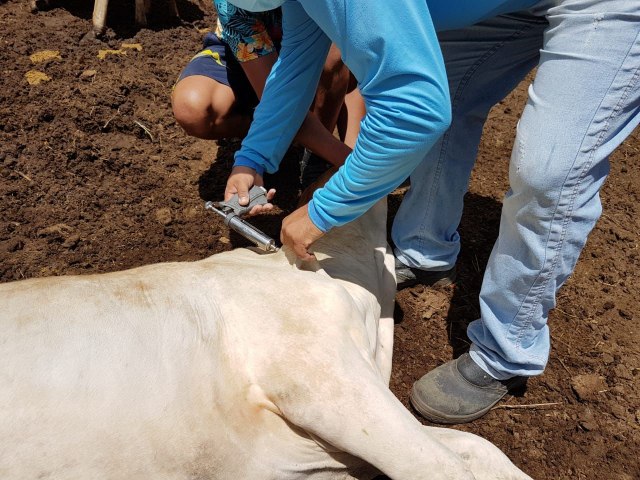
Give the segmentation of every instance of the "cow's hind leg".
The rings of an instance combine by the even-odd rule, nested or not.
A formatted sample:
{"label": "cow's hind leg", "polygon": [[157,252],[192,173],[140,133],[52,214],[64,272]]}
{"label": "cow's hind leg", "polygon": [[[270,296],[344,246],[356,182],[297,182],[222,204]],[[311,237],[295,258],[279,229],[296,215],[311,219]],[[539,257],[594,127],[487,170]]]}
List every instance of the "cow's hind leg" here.
{"label": "cow's hind leg", "polygon": [[361,458],[395,480],[446,479],[473,480],[474,476],[461,458],[431,435],[395,397],[385,384],[375,365],[366,361],[351,338],[340,337],[344,341],[334,338],[330,342],[315,342],[323,345],[323,352],[301,351],[299,359],[291,350],[288,357],[278,356],[277,373],[273,372],[261,381],[265,391],[287,420],[340,450]]}
{"label": "cow's hind leg", "polygon": [[529,479],[529,477],[518,470],[504,454],[488,440],[473,434],[448,428],[430,427],[424,426],[428,433],[462,457],[466,463],[471,469],[477,479]]}
{"label": "cow's hind leg", "polygon": [[[320,359],[315,374],[304,371],[292,364],[288,368],[290,384],[281,386],[287,391],[271,391],[271,397],[287,419],[308,432],[339,449],[361,458],[395,480],[446,479],[524,480],[530,478],[512,464],[495,446],[473,435],[460,432],[450,435],[422,426],[386,386],[375,365],[367,361],[349,338],[328,347],[325,342],[325,360]],[[460,438],[464,440],[463,447],[455,444]],[[491,463],[491,469],[487,469],[487,463]]]}

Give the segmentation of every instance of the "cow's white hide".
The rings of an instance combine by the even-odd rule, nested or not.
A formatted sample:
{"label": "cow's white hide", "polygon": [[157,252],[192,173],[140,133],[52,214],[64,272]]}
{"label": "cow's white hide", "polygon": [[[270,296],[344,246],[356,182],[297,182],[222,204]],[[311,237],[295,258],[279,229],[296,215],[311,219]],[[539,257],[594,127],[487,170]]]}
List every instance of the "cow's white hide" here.
{"label": "cow's white hide", "polygon": [[385,230],[386,205],[382,202],[355,223],[332,231],[314,246],[319,262],[298,266],[282,252],[266,256],[245,248],[219,254],[198,262],[158,264],[111,274],[35,279],[0,285],[0,477],[4,480],[36,479],[190,479],[259,480],[371,478],[376,472],[371,465],[395,479],[528,479],[494,445],[468,433],[422,426],[388,390],[393,334],[392,312],[395,289],[393,258],[387,248]]}

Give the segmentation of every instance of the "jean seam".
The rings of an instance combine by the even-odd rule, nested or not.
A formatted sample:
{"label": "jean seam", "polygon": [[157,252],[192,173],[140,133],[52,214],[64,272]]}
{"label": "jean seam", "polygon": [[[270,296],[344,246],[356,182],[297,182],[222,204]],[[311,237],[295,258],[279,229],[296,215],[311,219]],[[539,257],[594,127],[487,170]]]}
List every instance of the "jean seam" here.
{"label": "jean seam", "polygon": [[[455,112],[463,91],[465,90],[469,83],[471,78],[480,67],[484,63],[495,54],[509,41],[520,36],[525,32],[531,29],[538,25],[527,24],[515,31],[508,37],[493,46],[486,52],[470,67],[461,80],[452,99],[452,112]],[[421,226],[419,238],[421,238],[419,248],[421,252],[425,250],[424,240],[426,227],[425,218],[431,207],[439,189],[439,181],[442,173],[443,165],[443,160],[446,155],[445,153],[448,147],[451,133],[449,128],[443,136],[441,145],[437,161],[433,182],[435,188],[431,189],[427,202],[424,209],[423,219],[420,223]]]}
{"label": "jean seam", "polygon": [[[570,200],[566,210],[559,219],[562,223],[561,235],[554,249],[554,253],[551,264],[545,273],[541,272],[533,282],[534,286],[538,279],[543,279],[537,288],[538,292],[533,302],[529,306],[529,311],[516,338],[515,349],[522,352],[521,344],[522,338],[532,323],[534,313],[551,279],[560,257],[562,248],[566,239],[567,230],[575,204],[579,189],[587,173],[593,164],[593,159],[597,150],[602,144],[606,134],[610,130],[611,122],[621,111],[621,105],[628,97],[631,90],[640,77],[640,66],[637,66],[632,76],[606,120],[596,142],[589,152],[589,159],[585,164],[569,197]],[[551,234],[551,228],[559,209],[556,203],[549,229],[549,237]],[[619,73],[629,56],[635,41],[629,49],[618,70]],[[544,360],[544,358],[535,355],[527,354],[529,358]],[[508,330],[516,323],[518,312],[511,323]],[[609,90],[616,80],[617,75],[613,77]],[[520,311],[527,299],[528,295],[521,304]],[[582,140],[587,136],[589,128],[587,129]],[[558,200],[559,204],[563,195],[561,194]],[[600,103],[605,102],[606,94]],[[548,245],[549,238],[544,246]],[[576,157],[581,153],[578,151]],[[590,124],[594,124],[592,119]],[[598,111],[597,109],[594,118]]]}

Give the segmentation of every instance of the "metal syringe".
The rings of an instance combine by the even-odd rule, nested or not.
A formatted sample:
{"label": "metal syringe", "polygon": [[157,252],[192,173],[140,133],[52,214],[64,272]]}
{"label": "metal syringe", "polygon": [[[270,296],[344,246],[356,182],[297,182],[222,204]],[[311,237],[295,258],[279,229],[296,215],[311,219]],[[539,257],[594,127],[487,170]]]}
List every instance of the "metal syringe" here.
{"label": "metal syringe", "polygon": [[263,232],[242,219],[232,208],[220,208],[216,207],[214,202],[209,201],[205,203],[205,208],[213,211],[223,217],[225,225],[255,244],[257,248],[266,252],[276,252],[280,249],[276,245],[274,240]]}

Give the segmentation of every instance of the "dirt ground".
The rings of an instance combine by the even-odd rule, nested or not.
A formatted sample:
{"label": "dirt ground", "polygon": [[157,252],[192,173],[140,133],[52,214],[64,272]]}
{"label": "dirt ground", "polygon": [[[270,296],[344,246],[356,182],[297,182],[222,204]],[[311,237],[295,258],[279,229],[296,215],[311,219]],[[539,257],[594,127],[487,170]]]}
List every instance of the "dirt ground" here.
{"label": "dirt ground", "polygon": [[[186,137],[172,117],[168,95],[179,72],[200,44],[204,29],[213,25],[213,8],[178,0],[181,22],[153,15],[149,30],[133,27],[133,1],[113,0],[107,21],[110,27],[102,41],[90,37],[92,2],[54,0],[51,10],[31,14],[26,1],[0,1],[0,194],[0,282],[34,277],[108,272],[161,261],[190,261],[248,243],[229,233],[217,218],[203,209],[203,200],[220,199],[237,141],[218,145]],[[629,480],[640,479],[640,336],[638,326],[640,263],[637,234],[640,228],[640,131],[636,131],[613,155],[611,176],[602,192],[604,212],[571,279],[561,291],[556,308],[551,312],[552,355],[545,375],[530,380],[527,389],[473,424],[456,428],[482,435],[502,448],[516,464],[537,479],[598,479]],[[497,233],[502,196],[507,189],[507,166],[516,122],[526,96],[525,83],[494,110],[483,139],[460,230],[463,241],[457,286],[438,290],[415,288],[399,293],[392,391],[407,405],[410,385],[427,371],[463,352],[468,343],[464,327],[478,315],[478,295],[483,271]],[[279,190],[276,213],[256,219],[255,225],[277,238],[281,219],[292,210],[296,198],[294,154],[289,156],[282,173],[267,180]],[[398,189],[390,198],[391,214],[396,210],[403,191]],[[58,52],[50,55],[30,56],[45,50]]]}

